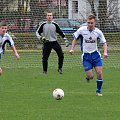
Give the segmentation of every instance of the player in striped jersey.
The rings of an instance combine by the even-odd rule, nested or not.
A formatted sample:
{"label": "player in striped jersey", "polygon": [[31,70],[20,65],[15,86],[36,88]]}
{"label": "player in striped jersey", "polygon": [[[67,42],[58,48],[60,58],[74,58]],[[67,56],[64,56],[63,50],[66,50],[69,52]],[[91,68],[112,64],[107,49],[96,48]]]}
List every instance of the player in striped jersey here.
{"label": "player in striped jersey", "polygon": [[[2,55],[5,49],[4,50],[5,47],[5,45],[7,42],[13,51],[15,55],[16,59],[19,59],[20,57],[15,47],[14,42],[12,38],[7,32],[7,26],[6,22],[2,21],[1,23],[0,21],[0,60],[1,62]],[[0,75],[1,75],[3,71],[1,67],[0,68]]]}
{"label": "player in striped jersey", "polygon": [[97,81],[97,84],[96,95],[98,96],[102,96],[101,90],[103,81],[102,66],[102,58],[100,52],[99,52],[97,44],[99,38],[101,44],[103,44],[103,57],[106,58],[107,58],[108,54],[107,53],[107,45],[106,40],[102,32],[102,31],[95,27],[96,21],[96,19],[94,15],[90,15],[87,20],[87,26],[83,26],[78,29],[73,35],[74,39],[72,42],[72,46],[70,51],[68,51],[72,54],[74,53],[74,49],[76,44],[76,40],[80,38],[81,42],[80,42],[82,53],[82,62],[84,69],[86,73],[86,78],[88,82],[93,79],[94,74],[93,73],[93,66],[96,72],[97,78],[96,83]]}

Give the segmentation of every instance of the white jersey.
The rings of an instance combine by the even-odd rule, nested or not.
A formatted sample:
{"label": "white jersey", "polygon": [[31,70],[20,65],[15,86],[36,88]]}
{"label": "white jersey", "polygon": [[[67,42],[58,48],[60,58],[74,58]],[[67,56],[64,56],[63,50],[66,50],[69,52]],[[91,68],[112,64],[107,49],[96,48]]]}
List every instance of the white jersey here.
{"label": "white jersey", "polygon": [[7,33],[5,33],[4,36],[0,36],[0,55],[3,51],[3,47],[7,41],[7,43],[8,43],[10,47],[14,45],[14,42],[11,36]]}
{"label": "white jersey", "polygon": [[106,40],[102,32],[102,31],[97,28],[95,28],[95,29],[91,31],[87,29],[87,26],[83,26],[79,28],[73,35],[73,36],[75,39],[79,39],[80,37],[81,41],[81,49],[83,53],[91,53],[95,51],[98,51],[97,42],[99,38],[101,44],[102,42],[103,44],[106,43]]}

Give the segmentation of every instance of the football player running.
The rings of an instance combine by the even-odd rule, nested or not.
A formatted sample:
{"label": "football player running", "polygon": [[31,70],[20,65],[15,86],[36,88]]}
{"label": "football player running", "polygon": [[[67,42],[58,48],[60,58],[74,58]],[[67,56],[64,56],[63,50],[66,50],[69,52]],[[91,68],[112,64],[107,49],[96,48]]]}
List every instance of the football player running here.
{"label": "football player running", "polygon": [[[15,47],[14,42],[12,38],[7,32],[7,25],[5,21],[1,21],[3,22],[0,22],[0,60],[1,62],[2,55],[5,49],[5,45],[7,42],[13,51],[15,55],[16,59],[19,59],[20,57]],[[3,71],[1,67],[0,68],[0,75],[1,75]]]}
{"label": "football player running", "polygon": [[102,58],[99,49],[98,51],[97,43],[99,38],[101,44],[103,44],[103,57],[106,58],[107,58],[108,54],[107,53],[107,45],[106,40],[102,32],[102,31],[95,27],[96,21],[96,17],[93,15],[89,15],[87,19],[87,26],[83,26],[78,29],[73,35],[74,38],[72,42],[72,46],[69,52],[71,53],[69,54],[73,54],[74,53],[74,49],[76,44],[76,40],[79,39],[81,40],[80,44],[82,52],[82,57],[81,55],[82,61],[82,62],[84,69],[86,73],[86,79],[88,82],[93,79],[94,75],[93,72],[93,68],[94,68],[96,73],[97,79],[96,81],[97,85],[96,92],[96,96],[102,96],[101,89],[102,89],[103,79],[102,66],[103,66],[102,62]]}

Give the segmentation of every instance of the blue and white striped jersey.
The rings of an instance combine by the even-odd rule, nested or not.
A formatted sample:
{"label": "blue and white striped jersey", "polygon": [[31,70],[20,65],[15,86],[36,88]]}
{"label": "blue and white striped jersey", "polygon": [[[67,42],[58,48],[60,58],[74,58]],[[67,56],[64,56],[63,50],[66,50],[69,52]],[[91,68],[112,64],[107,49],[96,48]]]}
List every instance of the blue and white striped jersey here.
{"label": "blue and white striped jersey", "polygon": [[4,36],[0,36],[0,55],[3,51],[6,43],[8,43],[10,47],[14,45],[14,42],[11,36],[7,33],[5,33]]}
{"label": "blue and white striped jersey", "polygon": [[103,44],[106,43],[106,40],[102,32],[102,31],[95,27],[95,29],[91,31],[87,29],[87,26],[83,26],[81,27],[74,33],[73,34],[74,39],[79,39],[80,37],[81,41],[81,49],[83,53],[91,53],[95,51],[98,51],[98,48],[97,43],[98,39],[101,41],[99,42]]}

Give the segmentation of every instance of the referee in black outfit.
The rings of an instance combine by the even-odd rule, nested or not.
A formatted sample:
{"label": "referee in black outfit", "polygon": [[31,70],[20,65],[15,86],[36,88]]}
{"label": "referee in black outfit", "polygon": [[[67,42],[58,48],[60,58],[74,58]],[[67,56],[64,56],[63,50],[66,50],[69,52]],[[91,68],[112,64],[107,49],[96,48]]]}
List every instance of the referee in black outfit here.
{"label": "referee in black outfit", "polygon": [[66,38],[64,33],[62,32],[57,23],[53,22],[53,16],[52,12],[47,12],[47,17],[46,15],[47,21],[42,23],[37,30],[36,33],[37,38],[42,40],[43,42],[43,55],[42,59],[43,69],[43,73],[46,74],[47,74],[48,63],[48,59],[52,49],[54,49],[56,52],[58,56],[58,71],[61,75],[62,73],[62,69],[64,57],[64,54],[61,47],[57,41],[57,33],[65,40],[66,46],[67,48],[69,44],[69,42]]}

